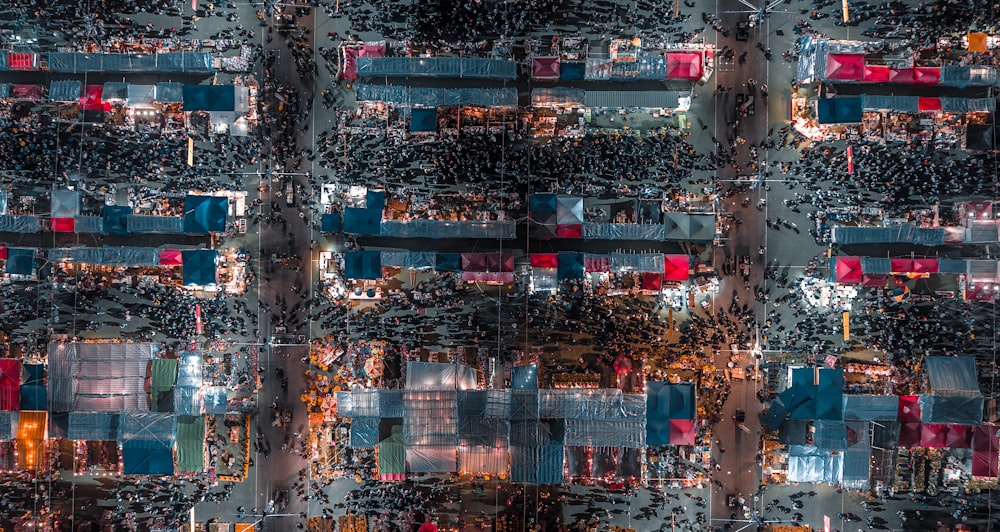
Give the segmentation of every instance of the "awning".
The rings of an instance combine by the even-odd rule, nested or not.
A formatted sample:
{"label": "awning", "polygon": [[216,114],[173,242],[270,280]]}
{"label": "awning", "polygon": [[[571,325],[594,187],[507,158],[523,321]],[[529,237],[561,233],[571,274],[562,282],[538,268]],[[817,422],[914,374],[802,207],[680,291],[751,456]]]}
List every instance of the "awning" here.
{"label": "awning", "polygon": [[864,54],[839,54],[829,53],[826,59],[826,79],[835,80],[861,80],[864,76]]}
{"label": "awning", "polygon": [[81,96],[82,86],[82,82],[75,80],[65,80],[61,81],[55,81],[51,82],[49,92],[49,99],[52,101],[67,102],[77,102]]}
{"label": "awning", "polygon": [[438,127],[437,119],[438,119],[437,108],[414,108],[411,112],[410,128],[409,129],[411,133],[424,132],[436,132]]}
{"label": "awning", "polygon": [[828,98],[817,100],[817,120],[821,124],[859,123],[862,119],[863,106],[861,97],[842,97],[838,98]]}
{"label": "awning", "polygon": [[666,79],[698,80],[702,77],[703,67],[703,58],[701,52],[665,52],[666,68]]}
{"label": "awning", "polygon": [[586,107],[616,109],[636,109],[640,108],[651,109],[675,109],[679,107],[679,94],[674,91],[586,91],[584,102]]}
{"label": "awning", "polygon": [[683,445],[690,446],[695,445],[696,437],[696,426],[694,420],[678,419],[671,419],[669,422],[669,437],[671,445]]}
{"label": "awning", "polygon": [[915,80],[914,73],[914,69],[910,68],[906,68],[898,69],[890,68],[888,82],[893,83],[913,83]]}

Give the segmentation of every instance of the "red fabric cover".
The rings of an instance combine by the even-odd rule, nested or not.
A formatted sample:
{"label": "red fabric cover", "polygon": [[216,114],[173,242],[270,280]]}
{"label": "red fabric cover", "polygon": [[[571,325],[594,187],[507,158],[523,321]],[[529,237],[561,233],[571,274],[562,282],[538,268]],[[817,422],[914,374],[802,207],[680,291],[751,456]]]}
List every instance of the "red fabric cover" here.
{"label": "red fabric cover", "polygon": [[885,282],[887,276],[883,274],[863,274],[861,285],[864,286],[883,286]]}
{"label": "red fabric cover", "polygon": [[998,453],[978,452],[973,452],[972,475],[979,477],[998,477]]}
{"label": "red fabric cover", "polygon": [[913,260],[913,272],[918,273],[938,273],[938,260],[934,258],[918,258]]}
{"label": "red fabric cover", "polygon": [[899,405],[897,417],[897,420],[903,423],[914,422],[920,422],[920,413],[919,396],[899,396]]}
{"label": "red fabric cover", "polygon": [[671,445],[694,445],[696,433],[694,420],[674,419],[669,419],[669,439]]}
{"label": "red fabric cover", "polygon": [[7,57],[8,67],[12,70],[17,70],[21,71],[28,70],[37,70],[35,58],[35,54],[29,53],[9,53]]}
{"label": "red fabric cover", "polygon": [[556,234],[557,238],[572,238],[577,239],[582,238],[582,224],[561,224],[556,226]]}
{"label": "red fabric cover", "polygon": [[835,281],[844,284],[859,284],[863,278],[863,273],[861,263],[861,257],[857,256],[842,256],[836,258],[835,273]]}
{"label": "red fabric cover", "polygon": [[981,451],[989,453],[996,453],[1000,450],[1000,446],[996,432],[1000,426],[984,424],[982,425],[974,426],[972,432],[973,432],[971,446],[974,451]]}
{"label": "red fabric cover", "polygon": [[907,273],[913,271],[913,260],[909,258],[891,258],[891,272],[898,273]]}
{"label": "red fabric cover", "polygon": [[921,84],[934,85],[940,83],[940,69],[936,67],[917,67],[913,69],[913,82]]}
{"label": "red fabric cover", "polygon": [[8,250],[7,246],[0,246],[0,260],[6,260],[8,256]]}
{"label": "red fabric cover", "polygon": [[861,80],[864,76],[865,67],[863,54],[828,54],[826,66],[826,79],[839,80]]}
{"label": "red fabric cover", "polygon": [[482,253],[461,253],[461,266],[463,271],[468,272],[482,272],[487,271],[487,262],[486,255]]}
{"label": "red fabric cover", "polygon": [[20,411],[21,361],[14,359],[0,359],[0,410],[5,411]]}
{"label": "red fabric cover", "polygon": [[10,97],[14,99],[33,100],[41,100],[43,93],[43,89],[40,85],[20,84],[16,84],[11,87]]}
{"label": "red fabric cover", "polygon": [[70,233],[74,232],[75,224],[75,218],[52,218],[50,221],[50,229],[54,232],[59,232]]}
{"label": "red fabric cover", "polygon": [[180,250],[164,249],[159,251],[159,265],[182,265],[182,254]]}
{"label": "red fabric cover", "polygon": [[915,81],[914,76],[914,70],[911,68],[905,68],[901,69],[889,69],[889,77],[888,81],[891,83],[912,83]]}
{"label": "red fabric cover", "polygon": [[561,71],[559,57],[534,57],[532,63],[532,77],[536,79],[559,79]]}
{"label": "red fabric cover", "polygon": [[947,426],[942,424],[932,424],[926,423],[921,425],[921,429],[920,446],[930,448],[945,448],[947,441]]}
{"label": "red fabric cover", "polygon": [[405,481],[407,476],[403,473],[393,473],[391,474],[380,474],[380,481],[386,482]]}
{"label": "red fabric cover", "polygon": [[967,449],[971,447],[972,431],[972,427],[963,425],[948,425],[948,431],[946,441],[946,448],[958,448]]}
{"label": "red fabric cover", "polygon": [[656,273],[651,273],[647,272],[642,274],[642,289],[647,290],[660,290],[662,286],[663,275]]}
{"label": "red fabric cover", "polygon": [[965,289],[964,299],[971,301],[992,301],[996,298],[996,293],[988,283],[972,283]]}
{"label": "red fabric cover", "polygon": [[900,430],[899,446],[906,448],[919,446],[921,442],[921,424],[918,422],[910,422],[908,423],[902,423]]}
{"label": "red fabric cover", "polygon": [[666,68],[666,79],[699,80],[702,76],[702,66],[703,60],[701,52],[665,52]]}
{"label": "red fabric cover", "polygon": [[490,253],[486,255],[486,270],[492,272],[514,272],[514,255],[510,253]]}
{"label": "red fabric cover", "polygon": [[890,77],[890,70],[888,66],[880,65],[864,65],[863,81],[868,82],[888,82]]}
{"label": "red fabric cover", "polygon": [[689,265],[690,261],[688,255],[677,255],[669,254],[664,256],[664,268],[663,279],[667,281],[687,281],[689,278]]}
{"label": "red fabric cover", "polygon": [[103,90],[103,85],[87,85],[84,91],[85,95],[80,98],[80,109],[85,111],[96,110],[107,112],[111,111],[111,103],[106,103],[102,100]]}
{"label": "red fabric cover", "polygon": [[940,98],[932,97],[924,97],[922,96],[918,98],[918,107],[919,111],[942,111],[942,106]]}
{"label": "red fabric cover", "polygon": [[585,257],[584,261],[585,271],[588,272],[610,272],[610,258],[608,257],[594,256],[596,257]]}
{"label": "red fabric cover", "polygon": [[558,255],[554,253],[532,253],[530,259],[530,266],[537,268],[558,268]]}

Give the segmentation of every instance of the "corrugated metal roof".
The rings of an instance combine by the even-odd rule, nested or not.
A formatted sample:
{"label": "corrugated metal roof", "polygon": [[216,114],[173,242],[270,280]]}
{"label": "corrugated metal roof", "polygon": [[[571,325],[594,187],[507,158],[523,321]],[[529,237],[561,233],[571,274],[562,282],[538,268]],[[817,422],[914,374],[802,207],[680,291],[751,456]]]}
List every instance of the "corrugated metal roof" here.
{"label": "corrugated metal roof", "polygon": [[679,93],[671,91],[587,91],[585,95],[585,106],[590,107],[619,108],[654,108],[673,109],[679,106]]}

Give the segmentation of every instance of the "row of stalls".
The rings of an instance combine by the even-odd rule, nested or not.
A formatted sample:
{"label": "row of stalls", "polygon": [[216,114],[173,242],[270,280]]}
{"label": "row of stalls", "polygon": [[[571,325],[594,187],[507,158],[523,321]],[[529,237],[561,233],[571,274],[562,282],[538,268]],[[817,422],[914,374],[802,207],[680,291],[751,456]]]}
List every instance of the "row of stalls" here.
{"label": "row of stalls", "polygon": [[958,276],[958,296],[971,301],[995,301],[1000,290],[1000,272],[997,261],[974,259],[902,258],[895,259],[875,257],[847,256],[837,256],[830,259],[830,270],[829,280],[840,285],[858,285],[891,289],[890,295],[898,300],[908,297],[912,287],[908,284],[909,280],[940,274]]}
{"label": "row of stalls", "polygon": [[[605,206],[613,211],[600,218],[609,220],[605,223],[596,223],[585,220],[585,198],[552,194],[532,194],[530,198],[529,213],[532,237],[538,239],[580,238],[591,240],[642,240],[665,241],[711,241],[716,237],[717,216],[713,213],[664,212],[661,200],[639,201],[628,201],[616,211],[614,206]],[[622,212],[624,220],[631,223],[617,222],[616,212]]]}
{"label": "row of stalls", "polygon": [[627,277],[632,287],[645,293],[657,294],[668,284],[689,281],[691,273],[690,257],[686,255],[640,254],[626,254],[622,253],[598,254],[563,252],[565,253],[534,253],[530,255],[531,275],[531,286],[534,291],[557,291],[564,280],[581,280],[588,279],[593,286],[608,285],[617,286],[621,284],[621,280],[615,281],[614,277]]}
{"label": "row of stalls", "polygon": [[570,481],[615,481],[640,479],[644,473],[642,459],[647,445],[691,445],[694,439],[695,388],[689,384],[652,383],[647,394],[624,394],[618,389],[538,389],[532,386],[501,390],[476,390],[475,369],[459,364],[408,362],[405,390],[365,389],[336,393],[339,416],[350,418],[349,447],[376,450],[380,477],[387,481],[405,479],[408,474],[449,472],[478,475],[490,474],[516,482],[551,484]]}
{"label": "row of stalls", "polygon": [[[103,123],[109,125],[134,129],[151,128],[162,130],[181,130],[206,119],[213,133],[228,132],[236,136],[244,136],[257,119],[255,102],[257,89],[252,80],[245,85],[188,85],[177,83],[162,83],[146,85],[117,82],[108,82],[102,85],[84,85],[80,80],[61,80],[51,82],[47,97],[49,101],[64,104],[56,109],[57,117],[70,122]],[[42,99],[41,88],[37,87],[29,92],[30,98],[24,98],[25,90],[16,85],[0,85],[0,97],[11,97],[15,99]]]}
{"label": "row of stalls", "polygon": [[88,53],[66,52],[33,53],[5,51],[0,53],[0,71],[43,71],[61,73],[107,72],[124,73],[172,72],[185,73],[214,73],[214,59],[210,53],[188,52],[135,53]]}
{"label": "row of stalls", "polygon": [[673,80],[693,82],[705,82],[712,71],[712,53],[710,48],[694,46],[689,49],[679,49],[666,51],[654,50],[646,51],[642,49],[642,39],[617,39],[613,41],[607,58],[587,57],[580,60],[565,60],[558,56],[533,55],[530,59],[532,79],[542,81],[603,80],[635,81],[640,80]]}
{"label": "row of stalls", "polygon": [[769,479],[790,482],[835,482],[852,489],[865,489],[881,484],[905,491],[929,485],[941,486],[947,482],[939,471],[938,478],[929,480],[929,472],[910,463],[914,456],[927,456],[926,450],[942,450],[948,453],[956,478],[997,478],[997,432],[995,426],[982,424],[984,397],[980,394],[974,359],[970,357],[926,357],[925,361],[929,392],[919,396],[843,394],[845,382],[855,379],[848,370],[795,367],[788,369],[788,386],[770,405],[761,422],[769,430],[765,468]]}

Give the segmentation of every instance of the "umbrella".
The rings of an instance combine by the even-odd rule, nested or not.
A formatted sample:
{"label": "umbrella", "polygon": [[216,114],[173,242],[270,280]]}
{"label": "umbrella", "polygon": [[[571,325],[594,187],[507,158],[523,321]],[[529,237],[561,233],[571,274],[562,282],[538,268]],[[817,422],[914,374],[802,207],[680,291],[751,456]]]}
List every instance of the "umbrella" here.
{"label": "umbrella", "polygon": [[633,363],[631,359],[625,356],[619,356],[612,365],[616,373],[620,375],[625,375],[631,372],[633,368]]}

